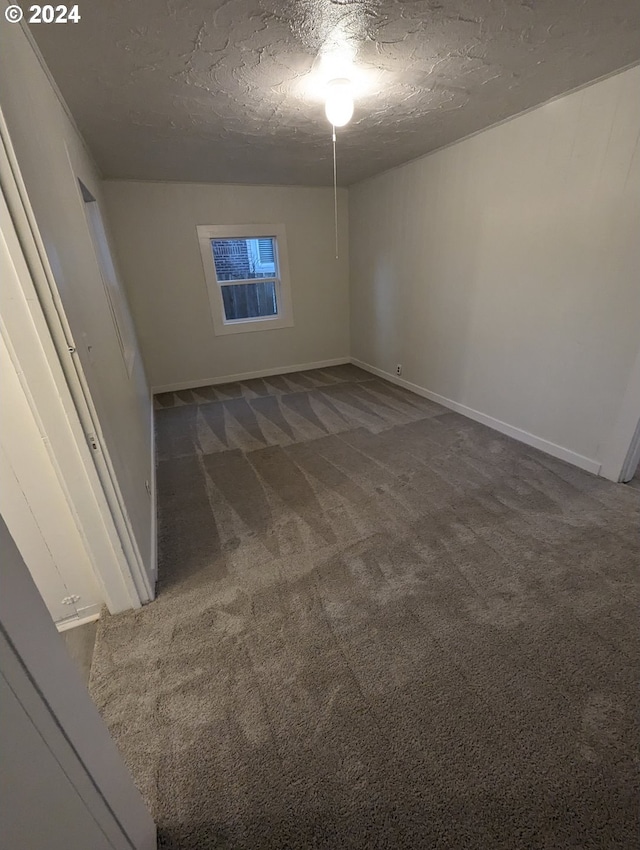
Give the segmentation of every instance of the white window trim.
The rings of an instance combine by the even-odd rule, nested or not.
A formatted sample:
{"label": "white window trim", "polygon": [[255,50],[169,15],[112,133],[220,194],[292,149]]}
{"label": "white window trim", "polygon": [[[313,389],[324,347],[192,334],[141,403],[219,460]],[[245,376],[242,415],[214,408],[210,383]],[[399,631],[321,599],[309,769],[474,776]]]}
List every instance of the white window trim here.
{"label": "white window trim", "polygon": [[[197,225],[197,231],[204,272],[209,298],[215,335],[224,335],[248,332],[271,330],[294,326],[287,246],[285,225],[281,224],[259,225]],[[276,293],[278,308],[278,315],[274,317],[253,318],[231,321],[226,320],[222,295],[222,287],[217,278],[211,243],[211,239],[236,238],[262,238],[275,237],[276,265],[279,271]],[[243,281],[223,282],[228,285],[242,283]],[[247,282],[255,283],[256,279]]]}

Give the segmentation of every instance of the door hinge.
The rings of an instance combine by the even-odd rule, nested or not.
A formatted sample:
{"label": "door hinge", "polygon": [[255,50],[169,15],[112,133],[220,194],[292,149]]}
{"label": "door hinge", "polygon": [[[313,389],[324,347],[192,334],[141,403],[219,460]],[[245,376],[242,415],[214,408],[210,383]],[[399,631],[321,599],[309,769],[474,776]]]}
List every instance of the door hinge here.
{"label": "door hinge", "polygon": [[95,435],[89,433],[86,435],[87,441],[92,450],[97,451],[99,450],[99,445]]}
{"label": "door hinge", "polygon": [[69,354],[74,354],[76,351],[77,350],[75,346],[71,345],[68,345],[67,347]]}

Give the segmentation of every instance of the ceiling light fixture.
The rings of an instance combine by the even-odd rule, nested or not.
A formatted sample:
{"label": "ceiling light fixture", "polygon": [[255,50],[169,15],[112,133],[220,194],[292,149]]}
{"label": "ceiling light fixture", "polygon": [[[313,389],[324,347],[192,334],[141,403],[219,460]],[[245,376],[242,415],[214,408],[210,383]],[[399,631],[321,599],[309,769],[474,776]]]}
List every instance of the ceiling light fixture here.
{"label": "ceiling light fixture", "polygon": [[354,110],[354,104],[351,83],[347,78],[340,78],[331,80],[328,84],[325,105],[325,110],[326,116],[333,127],[340,127],[344,126],[351,120]]}
{"label": "ceiling light fixture", "polygon": [[333,167],[334,209],[335,237],[336,260],[339,253],[337,175],[336,142],[336,127],[343,127],[351,120],[354,110],[354,102],[351,81],[346,78],[337,78],[331,80],[327,85],[327,89],[325,101],[325,114],[332,127]]}

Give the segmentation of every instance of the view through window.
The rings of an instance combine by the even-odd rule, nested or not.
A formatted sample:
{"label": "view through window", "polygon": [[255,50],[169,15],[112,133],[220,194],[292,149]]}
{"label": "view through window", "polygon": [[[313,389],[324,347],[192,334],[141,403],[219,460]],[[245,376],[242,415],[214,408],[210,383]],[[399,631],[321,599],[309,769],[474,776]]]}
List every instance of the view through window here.
{"label": "view through window", "polygon": [[226,322],[256,318],[264,318],[278,315],[278,300],[277,291],[279,279],[276,242],[275,237],[263,237],[259,238],[237,238],[211,239],[217,281],[221,288]]}
{"label": "view through window", "polygon": [[221,225],[197,225],[197,232],[215,334],[220,335],[272,330],[294,326],[285,225],[272,224]]}

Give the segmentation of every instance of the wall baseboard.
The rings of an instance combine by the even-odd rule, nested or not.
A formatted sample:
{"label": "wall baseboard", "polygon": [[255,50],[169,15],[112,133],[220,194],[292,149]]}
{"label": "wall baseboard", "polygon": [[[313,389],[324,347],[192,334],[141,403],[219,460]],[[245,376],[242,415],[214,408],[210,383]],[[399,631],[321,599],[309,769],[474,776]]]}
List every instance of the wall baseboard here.
{"label": "wall baseboard", "polygon": [[70,629],[93,622],[99,619],[101,611],[102,605],[99,603],[97,612],[85,615],[81,617],[77,617],[55,623],[58,632],[63,632]]}
{"label": "wall baseboard", "polygon": [[277,367],[249,372],[201,379],[152,387],[152,395],[160,394],[160,393],[191,389],[204,386],[208,386],[259,378],[279,375],[346,364],[353,362],[349,356],[308,363]]}
{"label": "wall baseboard", "polygon": [[420,396],[429,399],[525,444],[540,450],[548,454],[594,474],[598,475],[601,467],[600,462],[577,453],[495,418],[460,403],[428,390],[418,385],[359,360],[351,357],[351,363],[377,376],[411,391]]}
{"label": "wall baseboard", "polygon": [[587,457],[561,446],[460,403],[378,368],[352,357],[342,357],[334,359],[267,369],[165,385],[152,388],[152,394],[156,394],[196,388],[200,386],[207,386],[322,368],[350,363],[388,381],[444,406],[510,437],[596,475],[600,473],[601,465],[599,461]]}

